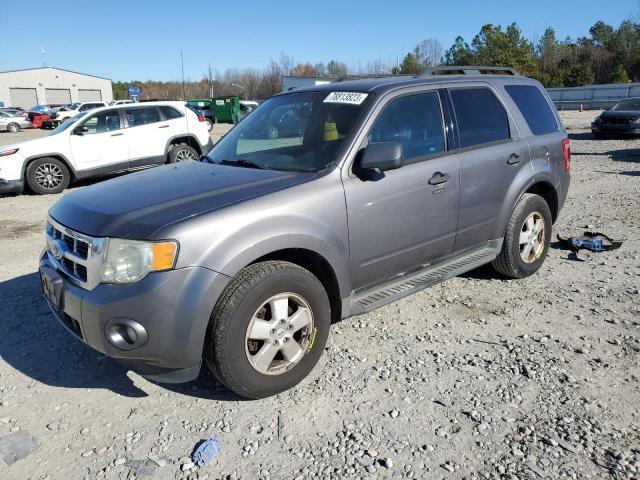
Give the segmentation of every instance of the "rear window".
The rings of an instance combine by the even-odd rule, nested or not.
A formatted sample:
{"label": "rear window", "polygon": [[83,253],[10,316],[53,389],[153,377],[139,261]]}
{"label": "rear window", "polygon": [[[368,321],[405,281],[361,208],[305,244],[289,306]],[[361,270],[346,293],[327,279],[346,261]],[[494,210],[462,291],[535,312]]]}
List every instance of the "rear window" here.
{"label": "rear window", "polygon": [[158,111],[155,107],[150,107],[146,108],[142,108],[126,109],[125,114],[129,127],[133,127],[159,122],[162,120]]}
{"label": "rear window", "polygon": [[510,131],[508,118],[505,110],[494,94],[488,88],[464,88],[450,90],[455,112],[461,144],[462,148],[510,139]]}
{"label": "rear window", "polygon": [[169,106],[161,106],[160,108],[166,119],[172,119],[179,118],[183,116],[181,112],[174,108]]}
{"label": "rear window", "polygon": [[557,131],[558,125],[555,116],[544,97],[537,87],[524,85],[510,85],[505,87],[507,92],[515,102],[525,119],[530,129],[534,135],[540,135]]}

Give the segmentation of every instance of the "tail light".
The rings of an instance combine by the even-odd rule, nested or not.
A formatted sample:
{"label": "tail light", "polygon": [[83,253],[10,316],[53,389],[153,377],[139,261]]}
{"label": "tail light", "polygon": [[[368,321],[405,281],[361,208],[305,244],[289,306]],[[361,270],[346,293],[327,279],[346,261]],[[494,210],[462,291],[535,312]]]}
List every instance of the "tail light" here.
{"label": "tail light", "polygon": [[570,161],[571,153],[570,140],[568,139],[564,139],[562,143],[563,154],[564,158],[564,168],[567,173],[570,169]]}
{"label": "tail light", "polygon": [[205,115],[199,114],[198,115],[198,120],[201,122],[207,121],[206,120],[204,116]]}

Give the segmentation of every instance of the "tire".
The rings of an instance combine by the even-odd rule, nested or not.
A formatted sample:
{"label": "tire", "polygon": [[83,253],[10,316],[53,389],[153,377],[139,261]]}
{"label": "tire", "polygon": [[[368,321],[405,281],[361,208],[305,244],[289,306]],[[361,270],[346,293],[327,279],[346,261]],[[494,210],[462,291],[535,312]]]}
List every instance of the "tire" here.
{"label": "tire", "polygon": [[190,145],[181,143],[173,146],[169,152],[168,159],[168,163],[179,163],[184,161],[193,160],[197,160],[201,157],[196,150],[192,147]]}
{"label": "tire", "polygon": [[7,131],[11,133],[16,133],[20,131],[20,127],[19,124],[12,122],[7,125]]}
{"label": "tire", "polygon": [[[330,306],[327,294],[321,282],[307,270],[295,264],[283,261],[267,261],[251,265],[243,269],[228,285],[215,306],[209,324],[204,349],[204,359],[210,371],[226,387],[242,397],[257,399],[280,393],[296,385],[310,373],[320,358],[327,341],[331,320]],[[295,327],[288,331],[288,320],[278,321],[279,315],[271,315],[267,302],[272,299],[282,305],[283,297],[287,297],[285,308],[289,319],[293,319],[300,308],[300,303],[306,302],[310,315],[303,314],[296,318],[311,318],[311,323],[296,332]],[[267,364],[269,372],[260,371],[255,360],[267,346],[280,349]],[[267,330],[262,330],[267,340],[263,342],[251,340],[252,326],[256,321],[265,322]],[[284,353],[286,347],[292,347],[296,353],[290,364]],[[290,340],[276,340],[292,331]]]}
{"label": "tire", "polygon": [[[541,196],[534,194],[524,194],[515,206],[506,228],[501,251],[497,258],[491,263],[494,269],[507,277],[518,279],[528,277],[537,271],[544,262],[547,255],[552,233],[552,217],[548,204]],[[542,221],[542,232],[538,231],[538,221]],[[527,221],[533,221],[533,225]],[[521,240],[526,242],[521,244]]]}
{"label": "tire", "polygon": [[206,124],[206,127],[208,132],[210,132],[212,130],[213,126],[213,124],[211,120],[207,119],[205,120]]}
{"label": "tire", "polygon": [[68,187],[71,179],[70,171],[63,162],[55,158],[50,157],[46,157],[35,160],[28,165],[26,174],[27,184],[33,192],[42,195],[60,193]]}

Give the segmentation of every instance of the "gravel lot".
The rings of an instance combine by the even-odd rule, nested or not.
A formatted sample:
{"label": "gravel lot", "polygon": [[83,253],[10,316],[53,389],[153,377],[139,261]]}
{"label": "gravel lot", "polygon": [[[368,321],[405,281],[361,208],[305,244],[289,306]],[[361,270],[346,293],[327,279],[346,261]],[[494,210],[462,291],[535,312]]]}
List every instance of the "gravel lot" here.
{"label": "gravel lot", "polygon": [[[484,267],[365,315],[334,324],[326,352],[311,376],[295,390],[264,400],[243,402],[203,373],[197,382],[180,386],[156,385],[126,370],[74,339],[53,319],[41,297],[35,266],[42,247],[45,213],[56,197],[25,196],[0,198],[0,311],[4,326],[0,340],[0,457],[0,477],[14,479],[124,479],[139,478],[180,479],[424,478],[449,479],[640,478],[640,208],[640,140],[594,141],[586,128],[597,112],[563,112],[573,142],[572,187],[555,231],[565,235],[583,232],[585,226],[626,240],[620,251],[599,254],[581,253],[578,262],[554,243],[542,271],[527,280],[507,282]],[[198,441],[218,435],[224,450],[212,465],[192,468],[189,457]],[[37,446],[13,463],[11,447],[33,441]],[[0,134],[0,144],[12,141],[7,134]]]}

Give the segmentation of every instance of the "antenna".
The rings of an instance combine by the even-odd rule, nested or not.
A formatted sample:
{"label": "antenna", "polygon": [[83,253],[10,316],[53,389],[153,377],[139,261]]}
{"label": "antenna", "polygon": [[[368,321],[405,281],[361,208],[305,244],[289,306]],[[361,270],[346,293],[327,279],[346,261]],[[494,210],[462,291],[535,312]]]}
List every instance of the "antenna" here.
{"label": "antenna", "polygon": [[44,47],[45,46],[41,46],[40,48],[43,62],[43,66],[45,67],[49,66],[47,65],[46,56],[46,51]]}

